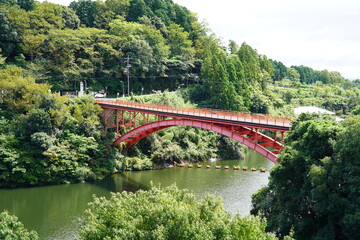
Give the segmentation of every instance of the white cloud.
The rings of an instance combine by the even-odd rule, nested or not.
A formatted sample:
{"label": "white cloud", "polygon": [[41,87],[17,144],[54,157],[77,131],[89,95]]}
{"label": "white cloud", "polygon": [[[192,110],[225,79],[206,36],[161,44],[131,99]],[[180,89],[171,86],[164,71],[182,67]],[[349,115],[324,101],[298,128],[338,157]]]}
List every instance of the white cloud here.
{"label": "white cloud", "polygon": [[331,71],[339,71],[344,77],[352,79],[360,77],[360,31],[358,31],[360,23],[360,1],[350,0],[255,0],[251,1],[237,0],[208,1],[204,0],[173,0],[176,2],[199,14],[200,18],[206,18],[212,30],[226,42],[230,39],[237,41],[238,43],[247,42],[260,53],[282,62],[287,66],[296,65],[305,65],[318,70],[327,69]]}

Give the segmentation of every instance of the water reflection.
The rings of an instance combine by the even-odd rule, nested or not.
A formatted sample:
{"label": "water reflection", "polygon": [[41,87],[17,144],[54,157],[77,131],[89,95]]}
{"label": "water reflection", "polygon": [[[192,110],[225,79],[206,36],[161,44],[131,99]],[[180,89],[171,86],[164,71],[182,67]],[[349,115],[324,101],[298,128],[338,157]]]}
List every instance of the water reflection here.
{"label": "water reflection", "polygon": [[141,182],[137,182],[131,179],[127,178],[126,174],[115,174],[101,181],[94,183],[95,186],[105,189],[111,192],[120,192],[125,191],[134,192],[140,189],[147,190],[149,187]]}
{"label": "water reflection", "polygon": [[111,176],[101,181],[92,184],[88,183],[30,188],[10,190],[0,190],[0,211],[6,209],[12,214],[18,216],[19,220],[23,222],[27,228],[36,230],[39,233],[40,239],[74,239],[77,227],[77,219],[81,216],[94,195],[108,197],[110,192],[135,191],[139,189],[148,189],[152,182],[163,187],[176,183],[179,188],[188,188],[201,198],[208,193],[213,193],[221,196],[224,200],[225,208],[232,212],[238,212],[244,215],[249,213],[251,205],[251,195],[262,186],[267,184],[269,175],[268,172],[264,173],[247,171],[249,172],[220,169],[214,169],[214,165],[231,166],[236,165],[270,169],[274,164],[253,151],[248,151],[245,160],[237,161],[226,161],[207,163],[201,163],[204,165],[212,165],[211,170],[204,167],[200,169],[196,168],[191,169],[178,167],[169,169],[139,172],[127,172],[120,174]]}

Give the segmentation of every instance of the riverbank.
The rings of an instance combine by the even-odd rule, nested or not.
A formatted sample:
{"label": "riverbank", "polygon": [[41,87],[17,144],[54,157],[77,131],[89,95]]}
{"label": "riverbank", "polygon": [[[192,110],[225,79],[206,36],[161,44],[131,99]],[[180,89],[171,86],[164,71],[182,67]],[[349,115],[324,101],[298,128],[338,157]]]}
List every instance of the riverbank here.
{"label": "riverbank", "polygon": [[115,174],[100,181],[96,181],[92,183],[84,183],[14,189],[10,190],[0,190],[0,210],[7,209],[12,214],[16,215],[19,219],[29,229],[35,230],[39,233],[40,239],[50,240],[57,239],[73,239],[77,229],[77,219],[82,216],[83,212],[87,207],[87,203],[91,201],[94,194],[99,197],[102,196],[108,197],[111,192],[132,191],[149,188],[151,180],[156,187],[160,185],[163,187],[176,183],[179,188],[187,188],[194,192],[197,196],[202,197],[209,193],[214,193],[223,198],[225,209],[232,212],[239,212],[243,215],[248,214],[251,206],[251,194],[263,185],[267,184],[269,173],[235,171],[231,171],[222,169],[206,169],[204,165],[242,165],[262,167],[269,169],[274,165],[272,163],[255,152],[249,149],[244,160],[228,160],[201,163],[204,167],[201,169],[187,169],[176,167],[159,170],[155,170],[131,172],[124,172],[120,174]]}

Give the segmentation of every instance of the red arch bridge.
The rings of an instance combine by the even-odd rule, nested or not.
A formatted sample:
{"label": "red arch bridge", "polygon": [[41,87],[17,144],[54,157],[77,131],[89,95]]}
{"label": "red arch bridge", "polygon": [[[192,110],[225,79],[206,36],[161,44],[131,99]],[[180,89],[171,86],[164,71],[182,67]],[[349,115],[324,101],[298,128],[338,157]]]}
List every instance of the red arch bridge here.
{"label": "red arch bridge", "polygon": [[[282,142],[284,136],[284,132],[289,131],[291,124],[291,119],[286,117],[275,117],[266,115],[242,113],[240,112],[206,109],[177,107],[161,105],[146,104],[116,100],[117,101],[97,100],[97,102],[104,109],[105,131],[113,127],[118,137],[114,143],[115,147],[122,142],[127,142],[127,147],[130,147],[146,136],[163,129],[179,125],[197,127],[213,131],[231,138],[245,145],[261,154],[276,164],[277,156],[283,147]],[[270,137],[260,132],[259,129],[273,131],[273,137]]]}

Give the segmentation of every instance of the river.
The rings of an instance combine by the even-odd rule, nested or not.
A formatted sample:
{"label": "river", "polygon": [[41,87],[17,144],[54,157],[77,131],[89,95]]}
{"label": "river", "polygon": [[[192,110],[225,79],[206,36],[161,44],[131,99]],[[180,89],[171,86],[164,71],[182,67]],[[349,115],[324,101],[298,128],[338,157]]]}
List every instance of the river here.
{"label": "river", "polygon": [[[175,183],[180,188],[187,188],[194,192],[198,197],[202,197],[208,193],[215,194],[223,198],[225,207],[228,211],[245,215],[249,214],[251,207],[251,195],[260,188],[268,183],[269,172],[268,171],[274,164],[257,153],[252,150],[247,150],[246,156],[244,160],[221,161],[208,163],[202,163],[203,168],[185,168],[177,167],[160,170],[156,170],[139,172],[126,172],[114,175],[98,182],[40,187],[15,189],[13,190],[0,190],[0,211],[6,209],[12,214],[16,215],[19,219],[29,229],[35,230],[38,232],[40,239],[74,239],[77,230],[78,220],[82,215],[93,195],[100,196],[109,196],[110,192],[129,191],[135,191],[139,189],[148,189],[151,181],[155,185],[164,187]],[[235,165],[246,166],[249,168],[254,167],[258,168],[263,166],[267,170],[265,173],[246,171],[236,171],[231,169]],[[220,169],[215,169],[214,165],[229,166],[230,170]],[[205,165],[212,165],[212,168],[206,170]]]}

